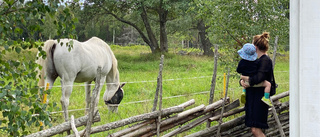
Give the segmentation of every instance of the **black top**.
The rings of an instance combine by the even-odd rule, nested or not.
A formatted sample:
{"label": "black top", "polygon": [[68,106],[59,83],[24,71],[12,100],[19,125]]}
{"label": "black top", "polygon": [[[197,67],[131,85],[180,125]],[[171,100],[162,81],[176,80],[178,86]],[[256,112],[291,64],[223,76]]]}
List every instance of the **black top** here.
{"label": "black top", "polygon": [[258,60],[253,61],[249,61],[244,59],[241,59],[239,63],[238,62],[237,72],[241,74],[241,75],[248,76],[252,76],[252,75],[257,73],[258,65]]}
{"label": "black top", "polygon": [[266,80],[270,82],[271,82],[272,73],[273,69],[272,60],[268,57],[270,56],[264,55],[263,55],[257,60],[258,62],[258,69],[256,74],[255,75],[251,75],[249,79],[249,84],[251,85],[255,85],[262,82],[262,81]]}

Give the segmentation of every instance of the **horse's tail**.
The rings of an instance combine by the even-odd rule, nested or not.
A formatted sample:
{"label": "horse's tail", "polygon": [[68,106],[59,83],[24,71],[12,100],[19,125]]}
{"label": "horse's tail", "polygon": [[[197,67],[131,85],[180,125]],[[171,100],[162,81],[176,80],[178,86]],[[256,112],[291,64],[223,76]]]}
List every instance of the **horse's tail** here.
{"label": "horse's tail", "polygon": [[112,52],[112,64],[113,76],[115,77],[119,75],[118,72],[119,74],[118,70],[117,66],[118,68],[118,64],[114,54]]}
{"label": "horse's tail", "polygon": [[[40,74],[40,79],[38,85],[38,86],[43,87],[45,86],[45,81],[44,77],[46,76],[49,77],[53,76],[57,76],[57,74],[54,63],[54,53],[56,46],[56,42],[53,40],[48,40],[44,43],[44,47],[41,49],[46,52],[46,59],[44,59],[41,57],[40,56],[37,62],[37,63],[42,66],[41,72],[40,70],[38,73],[39,76]],[[51,84],[50,86],[52,86]]]}
{"label": "horse's tail", "polygon": [[37,55],[38,59],[37,58],[36,63],[40,65],[42,68],[37,67],[36,69],[37,73],[37,78],[40,78],[38,82],[38,86],[40,87],[44,87],[45,80],[44,79],[44,74],[45,76],[44,71],[45,73],[43,66],[44,66],[44,62],[45,60],[41,57],[39,57],[39,51]]}

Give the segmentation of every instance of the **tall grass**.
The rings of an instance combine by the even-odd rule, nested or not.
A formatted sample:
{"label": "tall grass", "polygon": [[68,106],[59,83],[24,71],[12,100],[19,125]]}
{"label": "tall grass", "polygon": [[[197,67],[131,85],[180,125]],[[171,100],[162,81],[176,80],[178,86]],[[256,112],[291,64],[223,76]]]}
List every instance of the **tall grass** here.
{"label": "tall grass", "polygon": [[[120,74],[120,80],[127,83],[124,87],[125,93],[124,98],[119,107],[118,113],[113,113],[109,112],[102,99],[103,93],[105,91],[105,87],[101,90],[100,100],[98,105],[101,118],[101,122],[95,123],[93,126],[101,125],[133,116],[149,112],[151,111],[152,105],[157,83],[156,80],[158,75],[160,58],[160,54],[151,54],[149,48],[145,46],[134,46],[122,47],[114,45],[110,45],[118,61],[118,65]],[[214,65],[213,61],[213,57],[199,56],[184,56],[171,53],[166,53],[164,56],[163,81],[163,108],[165,108],[177,105],[187,101],[191,99],[195,99],[197,105],[203,104],[207,105],[209,101],[209,93]],[[286,56],[278,56],[275,69],[275,78],[279,86],[277,93],[288,91],[289,87],[289,63],[288,54],[285,53]],[[70,100],[69,110],[81,109],[79,110],[70,112],[69,115],[74,115],[76,118],[84,115],[85,101],[85,93],[83,83],[75,84]],[[232,101],[238,99],[242,90],[238,83],[239,75],[235,72],[237,68],[229,68],[233,76],[230,77],[228,94],[231,100]],[[221,93],[223,89],[223,73],[227,73],[226,66],[218,65],[218,75],[215,93],[215,101],[222,98]],[[61,112],[60,100],[61,94],[61,87],[54,87],[51,91],[51,95],[49,97],[49,101],[57,102]],[[64,118],[62,113],[52,114],[53,126],[63,122]],[[121,129],[120,127],[119,129],[112,130],[102,133],[92,135],[94,136],[105,136]],[[184,134],[184,135],[204,129],[205,125],[202,125]],[[54,85],[59,86],[60,84],[60,79],[57,79]],[[29,130],[38,129],[34,127]],[[83,128],[78,128],[78,130],[82,130]]]}

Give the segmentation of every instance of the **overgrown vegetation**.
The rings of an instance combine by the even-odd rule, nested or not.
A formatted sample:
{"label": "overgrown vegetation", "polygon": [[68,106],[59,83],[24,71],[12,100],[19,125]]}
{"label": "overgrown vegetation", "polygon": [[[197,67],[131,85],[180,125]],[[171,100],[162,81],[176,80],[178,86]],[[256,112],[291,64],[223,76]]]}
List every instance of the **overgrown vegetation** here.
{"label": "overgrown vegetation", "polygon": [[[41,43],[36,42],[36,39],[40,38],[43,30],[42,26],[44,22],[45,15],[50,16],[55,16],[59,17],[59,22],[55,21],[53,23],[57,29],[56,33],[61,36],[73,38],[73,35],[68,35],[73,32],[73,18],[68,8],[61,8],[58,15],[56,12],[60,2],[58,0],[54,0],[44,3],[40,0],[27,1],[21,0],[6,0],[4,1],[0,1],[0,36],[0,89],[0,133],[4,136],[22,136],[30,133],[29,126],[35,126],[39,127],[35,131],[42,129],[45,126],[51,126],[50,112],[55,110],[55,103],[51,102],[47,104],[42,103],[42,95],[49,92],[42,89],[37,86],[37,70],[38,66],[35,62],[35,58],[34,57],[39,49],[39,55],[41,56],[45,54],[41,49]],[[31,49],[36,52],[32,52],[32,61],[30,58]],[[37,116],[32,116],[36,114]]]}
{"label": "overgrown vegetation", "polygon": [[[185,1],[172,1],[164,0],[158,1],[148,0],[140,1],[132,0],[120,1],[110,0],[106,1],[96,0],[75,1],[54,0],[47,1],[37,0],[30,1],[22,0],[5,0],[0,2],[0,88],[0,110],[2,114],[0,118],[0,134],[15,136],[22,136],[42,128],[40,122],[47,126],[54,125],[61,122],[61,114],[50,115],[50,111],[55,111],[55,103],[60,104],[59,98],[61,93],[59,87],[53,88],[49,105],[41,102],[42,94],[50,91],[43,91],[36,83],[36,70],[39,66],[35,64],[35,55],[39,50],[39,55],[45,57],[45,53],[41,50],[42,42],[48,39],[73,38],[82,41],[86,40],[93,36],[97,36],[108,42],[127,41],[126,43],[145,42],[144,44],[150,46],[132,46],[126,47],[112,46],[119,61],[119,67],[121,74],[121,80],[127,82],[125,100],[121,107],[122,113],[110,115],[104,106],[100,101],[101,112],[108,115],[103,115],[104,123],[150,111],[150,101],[142,104],[129,102],[152,99],[155,89],[160,53],[154,52],[159,50],[165,52],[164,85],[165,97],[184,95],[183,98],[166,99],[164,107],[183,102],[191,98],[196,98],[198,103],[206,104],[208,97],[206,92],[197,94],[201,91],[209,91],[213,67],[213,58],[201,56],[198,54],[212,55],[212,43],[219,44],[219,74],[216,94],[222,91],[221,76],[228,68],[235,68],[238,58],[236,52],[242,45],[238,43],[250,42],[253,35],[260,34],[263,30],[271,32],[272,37],[276,35],[280,36],[279,42],[280,48],[287,50],[288,39],[289,0],[272,0],[264,2],[256,1],[243,2],[235,0],[221,0],[215,1],[205,0],[189,2]],[[84,96],[74,96],[83,95],[84,89],[79,84],[75,89],[71,99],[70,109],[81,108],[84,104]],[[286,71],[278,74],[281,81],[288,81],[288,56],[278,60],[276,70]],[[231,89],[235,89],[232,95],[237,96],[237,74],[232,70]],[[186,46],[195,47],[186,50],[178,48]],[[176,54],[181,51],[187,53],[182,55]],[[81,113],[75,111],[76,118]],[[61,85],[57,81],[54,85]],[[38,113],[37,117],[31,116]],[[273,38],[269,41],[273,44]],[[127,21],[127,25],[122,24]],[[282,88],[287,89],[287,85]],[[101,133],[105,135],[109,133]]]}

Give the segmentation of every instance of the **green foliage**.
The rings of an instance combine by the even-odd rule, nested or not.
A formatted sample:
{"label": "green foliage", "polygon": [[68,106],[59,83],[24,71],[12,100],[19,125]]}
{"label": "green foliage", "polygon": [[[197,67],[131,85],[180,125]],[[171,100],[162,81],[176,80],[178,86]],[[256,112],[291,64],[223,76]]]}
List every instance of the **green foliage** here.
{"label": "green foliage", "polygon": [[[28,51],[35,51],[29,49],[39,49],[39,57],[44,56],[45,58],[45,52],[41,49],[42,42],[36,42],[37,39],[41,39],[43,31],[46,27],[43,23],[50,23],[49,16],[55,16],[59,1],[51,1],[46,4],[39,0],[32,1],[16,0],[7,0],[0,3],[0,48],[1,52],[0,57],[0,113],[0,125],[1,133],[4,132],[10,136],[21,136],[29,134],[30,132],[29,126],[38,126],[37,130],[41,129],[45,126],[51,126],[51,119],[49,116],[50,112],[56,108],[56,104],[52,102],[47,104],[42,103],[42,96],[45,94],[50,94],[50,91],[45,91],[37,85],[37,70],[39,66],[35,62],[35,54],[32,52],[32,57],[27,56]],[[57,34],[62,37],[74,37],[72,36],[74,25],[72,15],[67,7],[57,10],[60,11],[59,22],[53,21],[57,27]],[[44,124],[39,128],[41,122]]]}
{"label": "green foliage", "polygon": [[287,15],[289,11],[288,2],[290,1],[286,0],[277,1],[279,0],[257,1],[219,0],[218,1],[204,0],[195,0],[189,10],[190,13],[198,12],[196,18],[204,19],[208,27],[209,37],[214,43],[219,45],[219,52],[223,50],[223,54],[219,57],[221,58],[219,64],[228,64],[232,66],[236,66],[238,58],[237,54],[234,54],[241,48],[243,44],[247,43],[251,43],[254,35],[258,35],[265,31],[270,32],[271,37],[269,43],[270,41],[270,47],[274,45],[275,36],[279,36],[278,45],[287,45],[289,42],[289,19]]}
{"label": "green foliage", "polygon": [[[207,25],[210,26],[210,29],[215,35],[220,34],[217,40],[224,41],[229,44],[230,43],[234,44],[234,40],[238,40],[243,43],[251,42],[254,35],[260,34],[264,31],[270,32],[272,38],[270,39],[274,40],[273,38],[278,35],[280,39],[279,43],[284,44],[288,43],[289,25],[289,19],[287,15],[289,11],[288,2],[290,1],[286,0],[277,1],[279,0],[257,1],[248,1],[246,2],[234,0],[230,1],[223,0],[215,1],[206,0],[204,1],[195,1],[196,8],[198,9],[199,17],[206,18],[207,20]],[[233,36],[234,38],[230,37]]]}
{"label": "green foliage", "polygon": [[43,33],[42,33],[44,37],[44,39],[52,39],[56,37],[57,35],[57,29],[55,24],[53,23],[56,22],[56,19],[47,13],[44,19],[44,24],[41,26],[43,30]]}

